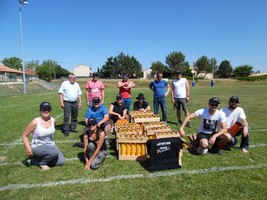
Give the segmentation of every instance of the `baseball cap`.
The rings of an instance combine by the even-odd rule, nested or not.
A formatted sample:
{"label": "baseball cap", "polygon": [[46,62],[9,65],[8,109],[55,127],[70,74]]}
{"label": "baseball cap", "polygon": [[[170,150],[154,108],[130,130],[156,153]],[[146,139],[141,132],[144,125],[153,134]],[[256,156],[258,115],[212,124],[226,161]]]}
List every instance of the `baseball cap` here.
{"label": "baseball cap", "polygon": [[176,70],[176,75],[182,75],[182,72],[178,70],[177,72]]}
{"label": "baseball cap", "polygon": [[40,111],[43,110],[51,110],[51,106],[49,102],[42,102],[40,105]]}
{"label": "baseball cap", "polygon": [[116,98],[117,100],[121,100],[122,98],[122,96],[121,95],[117,95]]}
{"label": "baseball cap", "polygon": [[95,119],[93,118],[89,118],[91,119],[88,119],[87,125],[90,126],[95,126],[97,124]]}
{"label": "baseball cap", "polygon": [[239,97],[237,96],[232,96],[231,98],[230,96],[229,102],[232,102],[239,103]]}
{"label": "baseball cap", "polygon": [[215,97],[214,97],[209,100],[209,104],[220,104],[219,98]]}
{"label": "baseball cap", "polygon": [[98,97],[94,97],[92,101],[94,103],[100,103],[100,98]]}

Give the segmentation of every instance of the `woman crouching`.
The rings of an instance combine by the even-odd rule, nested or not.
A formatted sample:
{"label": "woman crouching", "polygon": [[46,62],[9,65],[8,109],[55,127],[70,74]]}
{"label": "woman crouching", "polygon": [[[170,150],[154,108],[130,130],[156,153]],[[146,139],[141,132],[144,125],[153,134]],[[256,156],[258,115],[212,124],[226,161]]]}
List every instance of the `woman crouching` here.
{"label": "woman crouching", "polygon": [[88,120],[88,126],[89,128],[86,132],[85,130],[83,138],[84,144],[84,149],[85,165],[84,170],[97,169],[99,168],[101,164],[105,161],[107,154],[107,146],[105,142],[105,132],[99,127],[98,127],[95,119],[92,118]]}
{"label": "woman crouching", "polygon": [[[49,170],[53,166],[62,166],[64,163],[64,158],[61,152],[55,144],[55,142],[53,138],[55,133],[55,128],[56,120],[50,116],[51,112],[51,106],[49,102],[42,102],[40,105],[40,116],[34,119],[30,122],[25,130],[22,135],[22,140],[26,148],[27,154],[29,157],[36,158],[36,161],[42,170]],[[30,144],[28,137],[32,133],[32,143]]]}

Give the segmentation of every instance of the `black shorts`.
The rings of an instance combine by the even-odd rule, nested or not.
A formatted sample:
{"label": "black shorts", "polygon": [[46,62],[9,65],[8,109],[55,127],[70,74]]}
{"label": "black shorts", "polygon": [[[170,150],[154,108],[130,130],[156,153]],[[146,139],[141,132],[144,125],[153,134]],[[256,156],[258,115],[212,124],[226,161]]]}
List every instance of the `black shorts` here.
{"label": "black shorts", "polygon": [[104,131],[106,126],[109,125],[112,127],[112,122],[109,120],[107,121],[102,124],[101,124],[100,128]]}
{"label": "black shorts", "polygon": [[208,134],[201,132],[197,134],[197,139],[199,142],[202,138],[203,139],[209,140],[215,133],[211,134]]}

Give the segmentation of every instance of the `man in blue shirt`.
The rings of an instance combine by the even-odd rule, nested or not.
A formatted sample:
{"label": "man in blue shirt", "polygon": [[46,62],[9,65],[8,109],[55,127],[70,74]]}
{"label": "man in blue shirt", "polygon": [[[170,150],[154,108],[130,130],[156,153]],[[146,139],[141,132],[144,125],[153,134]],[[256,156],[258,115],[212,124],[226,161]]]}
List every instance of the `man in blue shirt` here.
{"label": "man in blue shirt", "polygon": [[154,111],[155,114],[158,114],[159,105],[162,111],[162,120],[167,124],[166,104],[166,96],[168,95],[170,88],[170,87],[167,81],[163,80],[163,74],[161,73],[157,73],[156,78],[156,80],[152,81],[149,86],[149,87],[154,93],[153,97],[154,97],[153,103]]}
{"label": "man in blue shirt", "polygon": [[92,118],[96,120],[97,124],[98,127],[102,127],[100,128],[105,132],[106,136],[107,139],[109,135],[110,134],[112,125],[111,121],[109,121],[109,114],[107,109],[105,105],[99,103],[101,101],[99,97],[95,97],[92,101],[93,105],[87,109],[85,114],[84,119],[86,126],[88,123],[88,119]]}

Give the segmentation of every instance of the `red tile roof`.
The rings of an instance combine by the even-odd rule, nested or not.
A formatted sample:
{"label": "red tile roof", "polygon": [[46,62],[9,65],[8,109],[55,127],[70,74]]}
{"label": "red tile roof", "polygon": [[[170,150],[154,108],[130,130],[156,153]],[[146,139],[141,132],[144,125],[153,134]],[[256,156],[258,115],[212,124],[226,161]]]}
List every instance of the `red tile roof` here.
{"label": "red tile roof", "polygon": [[27,75],[36,76],[37,76],[37,75],[35,70],[34,70],[29,69],[25,70],[25,72]]}
{"label": "red tile roof", "polygon": [[12,73],[23,74],[23,72],[12,68],[1,65],[0,66],[0,72],[7,72]]}

